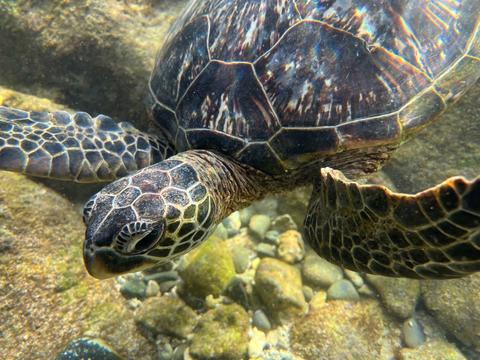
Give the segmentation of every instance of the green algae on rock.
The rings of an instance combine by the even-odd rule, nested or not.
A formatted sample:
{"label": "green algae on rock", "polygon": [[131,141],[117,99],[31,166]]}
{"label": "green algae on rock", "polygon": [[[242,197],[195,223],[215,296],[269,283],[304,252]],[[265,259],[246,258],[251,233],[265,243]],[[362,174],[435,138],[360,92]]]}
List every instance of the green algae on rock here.
{"label": "green algae on rock", "polygon": [[184,291],[203,300],[207,295],[219,296],[228,284],[231,279],[236,275],[235,267],[231,252],[223,241],[215,237],[211,237],[205,243],[198,248],[190,252],[186,257],[186,267],[179,272],[184,282]]}
{"label": "green algae on rock", "polygon": [[196,313],[190,308],[179,298],[171,296],[162,296],[147,299],[142,305],[135,316],[135,321],[139,327],[149,338],[150,334],[154,337],[159,334],[178,337],[179,338],[186,338],[192,331],[196,323],[197,319]]}
{"label": "green algae on rock", "polygon": [[271,318],[281,323],[289,320],[305,312],[306,304],[303,293],[300,273],[298,269],[279,260],[271,258],[263,258],[260,263],[255,274],[255,290],[266,307]]}
{"label": "green algae on rock", "polygon": [[215,360],[219,359],[226,360],[241,360],[247,357],[248,344],[249,315],[242,307],[236,304],[229,305],[220,305],[204,314],[196,327],[190,348],[190,353],[195,359],[202,360]]}
{"label": "green algae on rock", "polygon": [[53,358],[74,338],[87,333],[91,337],[101,337],[111,345],[121,356],[139,359],[149,359],[155,351],[154,347],[136,331],[131,312],[125,308],[112,280],[99,282],[89,277],[84,269],[81,253],[84,230],[80,215],[66,199],[44,186],[37,184],[23,176],[5,172],[0,172],[0,207],[2,211],[2,228],[10,238],[11,248],[4,251],[0,264],[0,325],[2,357],[10,359]]}

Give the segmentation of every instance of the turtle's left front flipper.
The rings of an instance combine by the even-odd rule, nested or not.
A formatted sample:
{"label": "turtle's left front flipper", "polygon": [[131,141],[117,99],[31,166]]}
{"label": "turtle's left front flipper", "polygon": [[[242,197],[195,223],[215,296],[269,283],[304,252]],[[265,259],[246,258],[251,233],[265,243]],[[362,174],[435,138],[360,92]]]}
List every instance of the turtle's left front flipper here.
{"label": "turtle's left front flipper", "polygon": [[480,270],[480,177],[470,182],[461,177],[453,177],[438,185],[415,195],[394,193],[384,187],[375,185],[361,185],[347,180],[341,172],[330,169],[322,169],[320,177],[316,183],[305,222],[305,236],[317,253],[326,259],[352,270],[397,277],[424,278],[434,278],[439,279],[461,277]]}
{"label": "turtle's left front flipper", "polygon": [[85,113],[79,112],[72,115],[66,112],[28,112],[0,106],[0,170],[7,170],[35,176],[79,182],[99,182],[110,181],[162,160],[172,155],[174,151],[163,138],[141,132],[128,123],[116,123],[111,118],[101,115],[94,118]]}

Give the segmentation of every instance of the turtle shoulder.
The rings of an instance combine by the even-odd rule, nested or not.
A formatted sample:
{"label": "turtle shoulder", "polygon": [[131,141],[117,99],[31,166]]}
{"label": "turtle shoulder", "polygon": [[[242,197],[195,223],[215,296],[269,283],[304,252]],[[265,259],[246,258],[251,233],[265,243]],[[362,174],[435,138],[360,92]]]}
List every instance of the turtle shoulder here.
{"label": "turtle shoulder", "polygon": [[431,118],[462,93],[479,77],[479,2],[461,1],[446,4],[440,0],[383,2],[371,1],[339,1],[325,2],[274,0],[202,0],[192,1],[175,25],[159,55],[150,82],[153,116],[162,123],[179,149],[200,148],[214,149],[271,173],[279,173],[305,166],[313,161],[347,151],[368,147],[398,143],[405,134],[426,125]]}

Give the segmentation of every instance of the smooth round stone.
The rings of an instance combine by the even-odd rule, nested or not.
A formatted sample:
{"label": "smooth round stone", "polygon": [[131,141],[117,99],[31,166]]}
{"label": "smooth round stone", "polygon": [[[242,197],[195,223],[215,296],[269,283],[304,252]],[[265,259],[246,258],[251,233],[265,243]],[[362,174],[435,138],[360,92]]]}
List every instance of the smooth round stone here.
{"label": "smooth round stone", "polygon": [[120,291],[123,296],[128,299],[134,298],[143,299],[146,297],[146,287],[147,287],[145,283],[142,279],[134,278],[130,278],[121,286]]}
{"label": "smooth round stone", "polygon": [[405,343],[407,347],[411,348],[415,348],[421,346],[425,341],[425,336],[421,327],[421,326],[415,318],[411,318],[406,320],[403,324],[402,328],[403,338]]}
{"label": "smooth round stone", "polygon": [[260,330],[267,332],[271,329],[271,324],[268,318],[265,313],[261,310],[256,310],[253,315],[252,322],[253,326],[254,326]]}
{"label": "smooth round stone", "polygon": [[172,360],[184,360],[185,358],[185,353],[188,347],[186,344],[182,344],[175,348],[175,349],[173,352]]}
{"label": "smooth round stone", "polygon": [[297,225],[290,215],[288,214],[284,214],[277,217],[273,220],[271,228],[274,230],[276,230],[280,233],[287,232],[285,231],[292,230],[297,230]]}
{"label": "smooth round stone", "polygon": [[146,289],[146,297],[152,297],[158,295],[160,291],[160,287],[158,283],[155,281],[152,280],[148,281]]}
{"label": "smooth round stone", "polygon": [[314,295],[314,293],[312,289],[308,286],[304,285],[302,288],[305,299],[308,302],[310,302]]}
{"label": "smooth round stone", "polygon": [[269,229],[271,224],[271,220],[269,216],[260,214],[256,215],[254,215],[250,220],[249,225],[249,229],[253,235],[257,236],[259,239],[263,239],[266,233]]}
{"label": "smooth round stone", "polygon": [[264,241],[271,244],[276,245],[278,246],[280,233],[278,231],[274,230],[270,230],[265,233]]}
{"label": "smooth round stone", "polygon": [[348,280],[343,279],[338,281],[331,285],[327,292],[327,300],[345,300],[356,301],[360,299],[359,295],[354,285]]}
{"label": "smooth round stone", "polygon": [[341,268],[331,263],[320,257],[315,253],[313,251],[309,251],[306,255],[303,263],[302,272],[303,277],[306,283],[310,284],[314,287],[320,287],[327,288],[337,281],[343,279],[343,273]]}
{"label": "smooth round stone", "polygon": [[266,243],[261,243],[257,245],[255,249],[259,257],[276,257],[276,247],[273,245]]}
{"label": "smooth round stone", "polygon": [[235,248],[232,250],[233,260],[234,264],[236,273],[241,274],[239,273],[244,273],[248,268],[250,263],[250,259],[251,251],[247,249],[242,247],[237,247],[239,248]]}
{"label": "smooth round stone", "polygon": [[179,281],[165,281],[160,284],[160,290],[162,294],[169,292],[169,291],[179,283]]}
{"label": "smooth round stone", "polygon": [[239,211],[236,211],[229,216],[225,219],[222,222],[227,231],[229,237],[231,237],[239,233],[242,223]]}
{"label": "smooth round stone", "polygon": [[157,348],[158,360],[172,360],[173,354],[173,348],[169,342],[165,341],[160,341],[162,342],[157,342]]}
{"label": "smooth round stone", "polygon": [[71,341],[67,346],[61,353],[57,355],[56,360],[81,360],[85,359],[96,360],[121,360],[121,357],[104,342],[99,339],[82,338]]}
{"label": "smooth round stone", "polygon": [[159,283],[165,282],[168,281],[175,281],[179,279],[179,276],[177,271],[166,271],[164,272],[160,272],[156,273],[148,274],[144,276],[144,281],[148,282],[147,283],[151,280],[153,280]]}
{"label": "smooth round stone", "polygon": [[219,224],[218,224],[215,230],[211,236],[214,237],[215,237],[221,240],[225,240],[228,239],[228,232],[224,225],[221,223]]}
{"label": "smooth round stone", "polygon": [[303,239],[301,233],[295,230],[289,230],[279,235],[279,245],[277,249],[277,254],[280,259],[290,264],[295,264],[302,260],[305,255],[305,251]]}
{"label": "smooth round stone", "polygon": [[270,217],[275,218],[277,215],[278,202],[277,198],[273,197],[268,197],[258,202],[253,205],[256,210],[257,213],[268,215]]}
{"label": "smooth round stone", "polygon": [[251,218],[255,213],[255,209],[251,206],[240,210],[239,212],[241,223],[244,226],[248,226],[249,222]]}
{"label": "smooth round stone", "polygon": [[345,274],[352,283],[358,288],[359,288],[364,285],[364,281],[363,279],[357,272],[346,269],[344,269]]}

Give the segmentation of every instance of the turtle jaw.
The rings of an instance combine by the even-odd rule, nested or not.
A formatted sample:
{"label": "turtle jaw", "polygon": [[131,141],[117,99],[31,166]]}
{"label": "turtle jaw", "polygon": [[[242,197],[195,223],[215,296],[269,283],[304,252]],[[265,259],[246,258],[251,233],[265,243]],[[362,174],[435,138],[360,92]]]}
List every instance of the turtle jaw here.
{"label": "turtle jaw", "polygon": [[84,249],[84,262],[87,270],[90,275],[100,280],[109,278],[123,274],[133,272],[140,271],[153,266],[158,263],[150,258],[142,255],[130,255],[126,256],[120,254],[112,248],[103,247],[92,250],[88,249]]}

